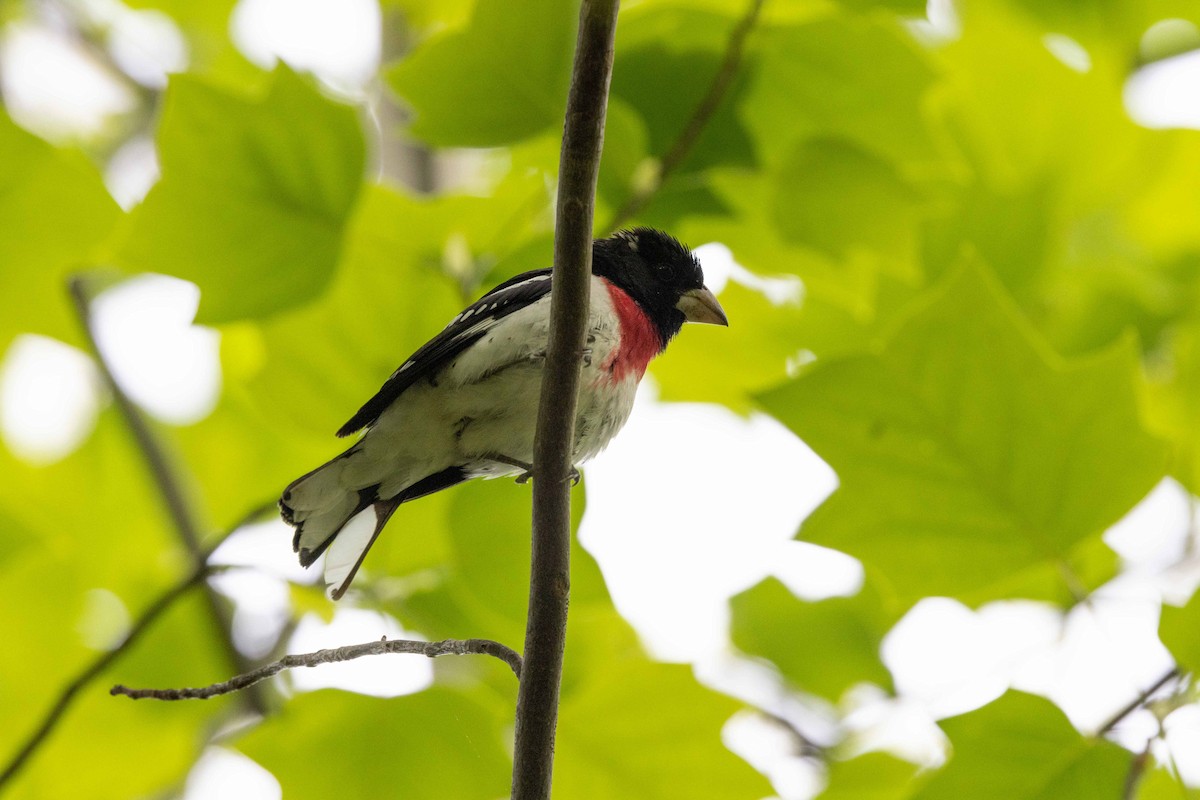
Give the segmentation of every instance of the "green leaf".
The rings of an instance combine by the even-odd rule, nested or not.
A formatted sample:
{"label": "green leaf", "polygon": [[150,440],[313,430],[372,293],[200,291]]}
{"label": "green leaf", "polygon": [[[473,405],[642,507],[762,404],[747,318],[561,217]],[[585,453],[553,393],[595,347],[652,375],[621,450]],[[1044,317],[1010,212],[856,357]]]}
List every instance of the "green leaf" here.
{"label": "green leaf", "polygon": [[[394,609],[400,618],[411,622],[432,638],[485,635],[517,647],[524,638],[529,592],[531,497],[529,486],[516,485],[510,480],[473,481],[449,491],[445,521],[448,551],[441,566],[442,581],[430,590],[403,599]],[[573,616],[595,608],[610,612],[611,604],[604,581],[593,558],[579,546],[573,532],[571,606]],[[572,502],[573,530],[577,528],[585,507],[583,489],[576,489]]]}
{"label": "green leaf", "polygon": [[[778,580],[770,578],[731,599],[733,643],[743,652],[768,658],[796,688],[836,703],[846,689],[863,682],[873,683],[887,690],[891,689],[891,677],[880,658],[880,645],[895,616],[885,613],[881,600],[869,585],[853,597],[808,602],[798,599]],[[838,669],[830,669],[829,664],[836,664]]]}
{"label": "green leaf", "polygon": [[254,401],[267,415],[282,415],[293,426],[328,437],[369,398],[404,359],[435,334],[461,309],[462,299],[454,281],[442,271],[442,258],[448,241],[488,208],[482,201],[424,203],[378,186],[366,191],[351,220],[345,253],[332,285],[320,301],[263,322],[247,336],[259,338],[264,349],[259,366],[248,375]]}
{"label": "green leaf", "polygon": [[905,604],[927,595],[945,595],[975,603],[1012,596],[1005,584],[1020,573],[1039,566],[1061,568],[1145,495],[1164,472],[1163,448],[1140,427],[1135,400],[1135,359],[1125,344],[1078,363],[1061,364],[1035,340],[995,287],[977,268],[968,268],[939,289],[907,319],[878,353],[818,362],[806,376],[759,396],[765,407],[811,445],[838,473],[842,487],[802,527],[803,538],[845,551],[880,569]]}
{"label": "green leaf", "polygon": [[771,792],[766,780],[721,744],[720,729],[739,706],[735,701],[697,685],[688,666],[651,663],[640,658],[596,663],[588,681],[562,700],[554,777],[556,795],[583,800],[632,796],[646,800],[756,800]]}
{"label": "green leaf", "polygon": [[[61,616],[48,632],[72,628],[70,604],[81,603],[83,594],[93,587],[105,587],[133,606],[139,605],[176,578],[182,563],[174,560],[178,541],[165,510],[154,490],[151,476],[115,409],[102,413],[89,439],[67,458],[45,466],[29,466],[0,447],[0,504],[18,527],[31,533],[12,565],[22,590],[13,589],[10,599],[45,593],[47,576],[53,576],[56,602],[45,610]],[[61,664],[70,664],[71,650],[59,650]],[[46,667],[30,665],[35,672]]]}
{"label": "green leaf", "polygon": [[[597,202],[606,202],[613,211],[638,189],[638,180],[645,178],[644,171],[648,168],[649,148],[647,126],[636,110],[618,97],[612,96],[607,107],[603,150],[598,177]],[[602,220],[608,216],[598,211],[597,216]]]}
{"label": "green leaf", "polygon": [[913,796],[913,800],[955,800],[966,797],[984,800],[1116,800],[1122,796],[1122,783],[1133,755],[1111,742],[1082,737],[1071,725],[1063,713],[1048,700],[1012,690],[998,700],[977,711],[941,722],[954,750],[950,762]]}
{"label": "green leaf", "polygon": [[[529,486],[515,485],[511,480],[471,481],[455,494],[449,512],[448,522],[455,566],[461,578],[462,588],[491,613],[502,614],[522,630],[527,615],[532,511],[532,494]],[[581,550],[573,535],[571,600],[573,609],[595,603],[610,604],[607,590],[594,560]],[[575,490],[572,504],[572,531],[577,530],[585,509],[584,491]]]}
{"label": "green leaf", "polygon": [[798,146],[777,176],[778,186],[773,209],[776,224],[784,238],[820,251],[834,258],[843,259],[860,249],[877,253],[905,266],[903,272],[914,274],[917,245],[917,197],[889,164],[844,140],[823,139],[807,141]]}
{"label": "green leaf", "polygon": [[1196,592],[1185,606],[1179,607],[1163,605],[1159,630],[1160,638],[1183,668],[1193,671],[1200,670],[1200,592]]}
{"label": "green leaf", "polygon": [[844,139],[887,161],[918,170],[927,169],[942,159],[930,130],[924,99],[935,78],[927,56],[898,25],[864,17],[832,14],[804,24],[769,27],[760,33],[753,83],[746,92],[739,115],[751,134],[760,159],[774,164],[800,140],[815,137]]}
{"label": "green leaf", "polygon": [[978,179],[1004,192],[1050,181],[1061,209],[1094,210],[1113,194],[1136,192],[1144,177],[1145,164],[1136,157],[1147,134],[1130,120],[1121,98],[1127,71],[1126,64],[1098,65],[1090,71],[1076,71],[1055,57],[1044,43],[1045,30],[1032,24],[1010,2],[975,2],[963,17],[963,35],[942,50],[945,66],[955,78],[946,85],[944,98],[949,131],[959,143]]}
{"label": "green leaf", "polygon": [[881,752],[871,752],[849,760],[832,762],[829,767],[827,788],[818,796],[819,800],[906,800],[911,796],[919,771],[918,766]]}
{"label": "green leaf", "polygon": [[274,72],[265,95],[247,100],[186,77],[175,77],[168,91],[158,137],[163,177],[136,210],[118,259],[132,269],[168,273],[196,282],[203,292],[197,321],[209,323],[264,316],[309,301],[326,288],[339,258],[343,232],[359,189],[365,159],[363,138],[355,109],[324,98],[311,84],[283,66]]}
{"label": "green leaf", "polygon": [[1029,15],[1046,32],[1067,35],[1087,45],[1090,52],[1112,53],[1111,57],[1132,60],[1138,49],[1139,40],[1153,23],[1169,18],[1189,20],[1194,23],[1200,23],[1200,10],[1187,0],[1099,0],[1088,3],[1064,2],[1040,2],[1036,0],[1009,0],[1011,5]]}
{"label": "green leaf", "polygon": [[1186,786],[1174,775],[1165,768],[1150,769],[1139,785],[1136,796],[1137,800],[1200,800],[1200,788]]}
{"label": "green leaf", "polygon": [[0,296],[7,300],[0,318],[0,353],[6,350],[13,336],[23,332],[36,332],[73,342],[78,340],[79,323],[73,318],[66,294],[66,278],[69,273],[89,267],[98,257],[98,250],[119,217],[119,209],[106,190],[97,171],[79,151],[55,148],[18,127],[0,108],[0,199]]}
{"label": "green leaf", "polygon": [[911,16],[925,17],[927,3],[922,0],[837,0],[841,5],[853,11],[867,11],[880,8]]}
{"label": "green leaf", "polygon": [[[89,440],[69,456],[48,466],[29,466],[0,448],[0,505],[5,511],[5,534],[22,536],[16,554],[0,561],[0,577],[6,588],[0,608],[11,647],[0,648],[0,702],[7,724],[0,727],[0,758],[7,758],[51,706],[61,689],[113,642],[103,636],[115,634],[189,568],[141,457],[115,411],[102,413]],[[62,797],[87,784],[91,796],[119,798],[153,795],[180,780],[195,756],[206,725],[225,702],[206,709],[129,702],[106,696],[106,682],[164,686],[223,679],[230,674],[207,607],[197,595],[179,601],[137,646],[79,696],[57,730],[30,763],[13,790],[18,797]],[[110,609],[124,608],[128,615],[109,613],[104,632],[97,630],[86,611],[98,601]]]}
{"label": "green leaf", "polygon": [[1145,164],[1139,193],[1130,198],[1126,213],[1129,225],[1136,231],[1139,244],[1163,260],[1194,252],[1200,239],[1200,232],[1175,215],[1192,216],[1200,212],[1200,192],[1195,191],[1200,176],[1200,132],[1193,130],[1155,131],[1155,159]]}
{"label": "green leaf", "polygon": [[[274,499],[291,480],[341,452],[348,445],[332,435],[376,390],[405,358],[445,324],[462,306],[455,282],[437,270],[448,222],[456,211],[470,219],[458,203],[434,215],[429,208],[378,186],[365,192],[350,221],[343,256],[329,289],[317,301],[263,320],[223,326],[221,343],[224,390],[217,409],[204,420],[174,433],[219,525],[231,524],[254,505]],[[407,508],[396,518],[424,526],[426,517]],[[392,534],[379,544],[365,568],[370,571],[380,551],[390,549]]]}
{"label": "green leaf", "polygon": [[492,147],[520,141],[561,123],[565,105],[577,19],[576,5],[555,0],[531,0],[516,5],[498,0],[479,0],[466,27],[429,40],[388,72],[389,85],[412,107],[416,117],[411,132],[433,146]]}
{"label": "green leaf", "polygon": [[328,690],[297,696],[281,711],[237,743],[237,748],[270,770],[279,780],[287,798],[374,797],[382,792],[397,797],[420,798],[446,797],[467,800],[489,800],[506,795],[509,785],[510,761],[491,709],[464,693],[436,687],[414,695],[384,699]]}
{"label": "green leaf", "polygon": [[1042,561],[1014,574],[1007,580],[999,582],[987,590],[998,595],[1044,601],[1066,608],[1073,606],[1088,592],[1106,583],[1118,574],[1121,558],[1099,537],[1090,537],[1069,550],[1064,561]]}
{"label": "green leaf", "polygon": [[1175,448],[1171,474],[1193,493],[1200,492],[1200,322],[1193,321],[1175,327],[1171,334],[1167,356],[1162,362],[1153,365],[1155,375],[1148,396],[1151,425],[1156,432],[1170,439]]}
{"label": "green leaf", "polygon": [[[612,96],[636,111],[646,125],[649,153],[660,160],[667,154],[686,128],[722,66],[730,34],[738,18],[693,8],[646,5],[622,16],[611,90]],[[707,120],[678,172],[694,172],[718,165],[754,166],[755,160],[751,139],[735,111],[744,93],[751,67],[743,65],[722,102]],[[753,62],[752,52],[746,57]]]}
{"label": "green leaf", "polygon": [[210,76],[217,76],[224,81],[251,81],[259,69],[248,61],[231,39],[232,15],[238,0],[206,0],[200,3],[189,0],[131,0],[126,5],[136,9],[153,9],[166,14],[180,27],[187,40],[188,71],[193,74],[201,73]]}
{"label": "green leaf", "polygon": [[14,561],[24,550],[33,546],[37,534],[18,521],[19,520],[0,505],[0,571],[8,568],[10,562]]}
{"label": "green leaf", "polygon": [[[713,173],[709,182],[719,200],[728,210],[727,216],[684,219],[676,230],[684,240],[694,244],[716,241],[729,247],[738,263],[760,276],[798,276],[803,283],[805,308],[788,325],[791,354],[802,347],[800,329],[805,323],[809,306],[813,303],[852,318],[857,327],[866,327],[872,322],[871,315],[877,303],[880,283],[889,276],[880,273],[881,261],[875,257],[861,257],[839,260],[785,237],[777,225],[773,208],[778,185],[773,170],[756,173],[720,170]],[[780,336],[771,336],[774,348],[783,343]],[[735,317],[731,317],[731,325],[736,325]]]}
{"label": "green leaf", "polygon": [[729,328],[703,325],[688,325],[672,343],[669,349],[652,363],[650,372],[660,387],[663,399],[693,402],[716,402],[744,413],[751,408],[751,393],[776,383],[788,375],[789,361],[798,356],[802,346],[796,339],[796,327],[803,318],[803,309],[796,301],[776,305],[760,292],[731,281],[720,294],[720,301],[730,320]]}
{"label": "green leaf", "polygon": [[[1149,3],[1119,3],[1121,10],[1102,14],[1078,4],[1032,3],[1050,19],[1062,15],[1063,22],[1045,25],[1010,2],[980,1],[962,9],[963,35],[940,51],[947,77],[938,107],[965,167],[955,179],[954,199],[943,203],[924,259],[930,274],[937,274],[968,251],[980,253],[1033,321],[1062,353],[1081,353],[1110,344],[1135,327],[1145,350],[1155,349],[1170,335],[1169,324],[1197,307],[1184,264],[1196,249],[1197,231],[1185,223],[1196,204],[1196,132],[1148,130],[1133,123],[1122,99],[1142,24],[1120,22],[1146,14],[1145,26],[1161,16]],[[1078,34],[1092,63],[1089,69],[1068,66],[1056,54],[1055,40],[1085,18],[1118,28],[1120,42]]]}
{"label": "green leaf", "polygon": [[[138,702],[108,696],[107,688],[117,682],[135,686],[201,685],[228,677],[230,673],[203,598],[194,593],[177,602],[135,647],[82,691],[53,734],[44,742],[4,796],[14,798],[69,797],[87,785],[87,795],[102,800],[121,800],[132,797],[163,796],[180,784],[196,758],[215,715],[225,714],[235,701],[230,698],[217,698],[210,704]],[[6,758],[47,710],[65,682],[99,655],[96,651],[76,652],[78,619],[62,616],[72,610],[69,603],[26,603],[20,612],[0,609],[6,620],[23,620],[8,632],[33,650],[15,650],[12,658],[2,658],[6,689],[0,693],[7,721],[0,739],[0,758]],[[38,581],[54,574],[55,593],[96,583],[73,583],[71,572],[38,571]],[[12,662],[19,658],[31,662],[33,675],[26,680]],[[16,591],[25,582],[6,574],[6,584]],[[35,658],[31,653],[56,653],[53,659]],[[44,634],[31,633],[27,626],[45,626]]]}
{"label": "green leaf", "polygon": [[948,274],[960,262],[964,249],[974,252],[995,271],[1002,283],[1020,302],[1035,297],[1039,284],[1052,261],[1052,237],[1057,234],[1052,222],[1056,209],[1050,181],[1035,181],[1031,185],[997,186],[981,180],[963,189],[948,215],[931,223],[925,233],[923,255],[930,276]]}
{"label": "green leaf", "polygon": [[[380,4],[385,13],[398,12],[404,25],[410,30],[420,33],[464,26],[469,20],[475,4],[472,0],[448,0],[434,4],[421,0],[381,0]],[[385,16],[385,26],[389,19]]]}

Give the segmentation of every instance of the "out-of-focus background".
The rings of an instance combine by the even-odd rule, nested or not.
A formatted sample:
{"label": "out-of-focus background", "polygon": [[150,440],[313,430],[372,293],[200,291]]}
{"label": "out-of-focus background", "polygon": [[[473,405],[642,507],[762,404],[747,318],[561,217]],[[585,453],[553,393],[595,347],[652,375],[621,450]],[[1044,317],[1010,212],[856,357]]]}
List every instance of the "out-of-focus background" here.
{"label": "out-of-focus background", "polygon": [[[1200,9],[1185,0],[1113,0],[1100,4],[1016,0],[647,0],[622,4],[596,232],[639,223],[665,228],[695,247],[732,327],[686,329],[647,377],[628,428],[584,473],[556,783],[562,798],[1195,797],[1200,786],[1200,709],[1191,672],[1200,662],[1200,515],[1200,33]],[[577,11],[570,3],[394,0],[10,0],[0,3],[0,560],[5,648],[0,653],[0,796],[260,798],[379,794],[461,798],[506,796],[515,681],[500,664],[394,655],[281,675],[252,695],[184,705],[108,698],[108,685],[199,686],[290,653],[379,639],[490,637],[521,647],[527,578],[529,489],[503,481],[467,486],[401,508],[342,602],[327,601],[317,573],[296,566],[286,525],[256,510],[290,480],[339,451],[332,433],[406,356],[472,298],[513,273],[549,264],[558,140]],[[206,559],[215,568],[125,646],[147,608]],[[75,676],[114,649],[117,656],[64,706],[43,739],[34,733]]]}

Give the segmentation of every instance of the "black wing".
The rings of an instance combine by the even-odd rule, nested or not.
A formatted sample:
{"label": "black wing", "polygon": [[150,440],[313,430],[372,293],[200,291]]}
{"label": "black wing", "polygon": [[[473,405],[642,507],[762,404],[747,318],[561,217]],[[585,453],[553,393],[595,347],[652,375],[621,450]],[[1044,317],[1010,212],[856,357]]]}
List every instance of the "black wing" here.
{"label": "black wing", "polygon": [[497,286],[459,314],[436,336],[420,348],[390,376],[381,388],[337,433],[340,438],[349,435],[375,423],[383,412],[408,388],[423,377],[433,375],[455,357],[486,334],[489,329],[506,316],[531,304],[549,294],[551,270],[547,268],[520,274]]}

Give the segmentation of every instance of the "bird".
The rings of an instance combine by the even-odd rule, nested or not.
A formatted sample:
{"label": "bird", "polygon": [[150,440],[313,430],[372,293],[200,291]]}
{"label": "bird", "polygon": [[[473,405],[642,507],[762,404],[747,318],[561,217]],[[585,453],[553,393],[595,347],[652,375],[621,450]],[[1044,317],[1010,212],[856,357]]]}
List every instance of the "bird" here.
{"label": "bird", "polygon": [[[336,434],[341,438],[365,431],[347,450],[289,484],[278,501],[282,519],[294,528],[293,549],[306,568],[328,550],[323,574],[332,600],[341,599],[385,525],[402,504],[475,478],[516,477],[521,483],[531,475],[537,411],[550,324],[551,268],[524,272],[500,284],[455,316],[444,329],[405,360]],[[629,418],[637,389],[650,361],[664,350],[686,322],[728,326],[728,318],[714,294],[705,286],[702,266],[692,250],[668,234],[652,228],[632,228],[593,241],[589,305],[572,451],[573,477],[578,480],[578,466],[604,449]],[[371,510],[374,524],[349,525],[352,518]]]}

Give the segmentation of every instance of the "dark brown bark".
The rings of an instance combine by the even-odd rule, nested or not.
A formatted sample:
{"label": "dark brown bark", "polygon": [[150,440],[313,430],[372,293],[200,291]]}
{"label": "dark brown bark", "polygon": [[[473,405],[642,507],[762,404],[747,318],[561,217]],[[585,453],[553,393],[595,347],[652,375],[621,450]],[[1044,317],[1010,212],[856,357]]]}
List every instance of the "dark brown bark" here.
{"label": "dark brown bark", "polygon": [[559,174],[550,334],[538,414],[534,456],[533,531],[530,596],[522,675],[517,706],[512,799],[517,800],[547,800],[550,796],[556,724],[565,641],[569,587],[571,457],[577,395],[589,299],[594,202],[612,64],[618,1],[614,0],[583,0],[570,92],[567,103]]}

